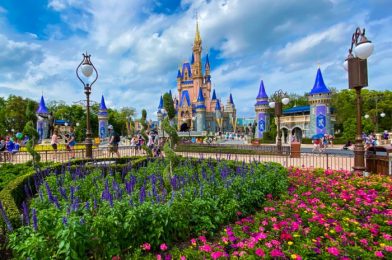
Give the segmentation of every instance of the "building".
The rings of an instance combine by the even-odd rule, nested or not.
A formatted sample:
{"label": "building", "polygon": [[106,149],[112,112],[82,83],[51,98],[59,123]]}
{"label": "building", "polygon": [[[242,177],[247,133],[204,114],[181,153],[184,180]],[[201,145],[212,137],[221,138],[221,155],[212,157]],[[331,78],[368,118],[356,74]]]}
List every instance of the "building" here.
{"label": "building", "polygon": [[[282,137],[282,143],[289,143],[291,135],[294,135],[296,140],[300,141],[304,138],[310,138],[316,134],[329,134],[333,135],[334,131],[334,124],[336,120],[332,112],[333,111],[330,106],[331,98],[331,92],[325,84],[323,78],[320,68],[318,68],[314,85],[308,96],[309,105],[305,106],[295,106],[291,108],[283,110],[283,114],[280,119],[281,123]],[[258,125],[255,137],[262,138],[263,129],[269,129],[269,125],[262,126],[263,122],[269,122],[268,105],[268,97],[265,91],[263,82],[261,82],[258,96],[256,97],[257,102],[255,106],[256,118]]]}
{"label": "building", "polygon": [[104,98],[104,97],[102,94],[101,101],[98,113],[98,128],[99,138],[102,139],[108,137],[108,113]]}
{"label": "building", "polygon": [[51,125],[50,127],[51,120],[51,116],[45,104],[44,98],[42,95],[40,101],[39,106],[36,112],[37,122],[38,141],[38,143],[40,143],[45,139],[50,138],[51,132]]}
{"label": "building", "polygon": [[[211,93],[211,71],[208,53],[205,57],[203,67],[202,62],[202,41],[199,30],[198,23],[196,21],[196,30],[191,57],[191,61],[185,61],[178,70],[177,75],[177,82],[178,98],[174,98],[174,102],[177,113],[177,128],[182,131],[186,130],[199,131],[197,132],[210,131],[214,132],[221,131],[223,132],[235,130],[236,124],[236,109],[231,92],[225,106],[217,96],[215,88]],[[159,122],[163,119],[164,115],[162,113],[163,102],[161,97],[158,108],[157,115]]]}

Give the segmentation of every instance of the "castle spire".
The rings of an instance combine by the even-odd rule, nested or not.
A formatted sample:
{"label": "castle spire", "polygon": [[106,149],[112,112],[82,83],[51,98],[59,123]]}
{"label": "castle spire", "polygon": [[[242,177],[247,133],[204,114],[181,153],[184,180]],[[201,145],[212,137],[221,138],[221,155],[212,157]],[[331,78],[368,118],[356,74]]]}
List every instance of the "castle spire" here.
{"label": "castle spire", "polygon": [[215,89],[214,88],[211,100],[217,100],[216,95]]}
{"label": "castle spire", "polygon": [[47,107],[46,107],[43,95],[42,94],[39,106],[36,112],[38,114],[49,114]]}
{"label": "castle spire", "polygon": [[325,94],[330,93],[330,91],[326,86],[324,82],[322,74],[320,68],[318,68],[316,77],[314,85],[312,89],[309,94],[311,95],[318,94]]}
{"label": "castle spire", "polygon": [[196,21],[196,30],[194,42],[197,43],[201,43],[202,39],[201,41],[200,31],[199,33],[198,18]]}
{"label": "castle spire", "polygon": [[205,100],[203,95],[202,90],[203,89],[199,88],[198,99],[197,97],[197,102],[203,102],[203,104]]}
{"label": "castle spire", "polygon": [[163,98],[161,94],[160,98],[159,107],[158,105],[158,110],[162,109],[163,107]]}
{"label": "castle spire", "polygon": [[261,80],[259,91],[257,98],[258,99],[268,99],[268,95],[266,93],[264,85],[263,80]]}
{"label": "castle spire", "polygon": [[216,106],[215,105],[215,110],[219,110],[220,112],[221,108],[219,99],[217,99]]}
{"label": "castle spire", "polygon": [[106,111],[107,109],[104,98],[104,97],[102,94],[101,101],[99,109],[100,110]]}

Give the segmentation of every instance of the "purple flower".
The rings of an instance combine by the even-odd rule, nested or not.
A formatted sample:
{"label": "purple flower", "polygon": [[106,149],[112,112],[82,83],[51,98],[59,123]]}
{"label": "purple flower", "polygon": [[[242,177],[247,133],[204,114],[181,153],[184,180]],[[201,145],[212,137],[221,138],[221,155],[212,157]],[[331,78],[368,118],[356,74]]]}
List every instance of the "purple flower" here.
{"label": "purple flower", "polygon": [[60,187],[59,190],[61,196],[66,200],[68,199],[67,196],[66,189],[62,187]]}
{"label": "purple flower", "polygon": [[38,224],[36,212],[36,209],[33,209],[32,211],[33,227],[36,232],[38,229]]}
{"label": "purple flower", "polygon": [[85,208],[88,212],[90,210],[90,206],[89,201],[86,201],[85,206]]}
{"label": "purple flower", "polygon": [[49,184],[46,182],[45,183],[46,189],[48,197],[49,202],[53,203],[53,195],[50,188]]}
{"label": "purple flower", "polygon": [[0,200],[0,212],[2,216],[4,221],[6,224],[8,231],[12,232],[13,230],[11,223],[8,218],[1,202]]}
{"label": "purple flower", "polygon": [[25,224],[28,225],[30,224],[29,214],[29,210],[27,205],[25,201],[24,200],[22,204],[23,212],[23,219]]}
{"label": "purple flower", "polygon": [[139,201],[141,204],[145,201],[146,195],[146,193],[145,186],[143,185],[140,190],[139,197]]}
{"label": "purple flower", "polygon": [[68,218],[64,217],[62,218],[62,222],[64,226],[67,225],[67,219]]}
{"label": "purple flower", "polygon": [[56,196],[53,196],[53,202],[57,208],[58,209],[60,209],[60,205],[58,200]]}

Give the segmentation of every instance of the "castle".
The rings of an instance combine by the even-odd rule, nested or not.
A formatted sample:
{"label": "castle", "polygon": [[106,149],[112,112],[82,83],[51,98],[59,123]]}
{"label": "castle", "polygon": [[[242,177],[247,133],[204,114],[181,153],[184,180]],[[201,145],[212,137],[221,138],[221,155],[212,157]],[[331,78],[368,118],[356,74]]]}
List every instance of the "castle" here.
{"label": "castle", "polygon": [[[226,105],[223,106],[221,99],[217,98],[215,89],[211,92],[211,71],[208,53],[205,57],[204,64],[204,72],[202,64],[202,41],[199,30],[198,23],[196,21],[196,31],[192,51],[191,62],[185,61],[178,70],[177,77],[177,83],[178,97],[174,97],[174,103],[177,114],[177,128],[182,131],[188,130],[200,132],[207,131],[214,132],[223,131],[221,132],[231,131],[235,131],[236,125],[236,110],[233,99],[232,94],[229,95]],[[158,121],[162,121],[164,115],[162,114],[163,102],[161,95],[157,113]]]}
{"label": "castle", "polygon": [[[323,78],[320,68],[318,68],[314,85],[308,95],[309,106],[295,106],[291,108],[283,110],[283,114],[281,117],[282,141],[284,143],[288,143],[291,135],[295,136],[296,140],[300,141],[304,138],[310,138],[314,135],[319,134],[327,134],[334,135],[334,130],[335,116],[330,106],[331,100],[331,92],[325,84]],[[266,93],[263,81],[261,81],[258,95],[256,99],[255,107],[257,127],[256,138],[263,138],[263,133],[269,130],[269,123],[270,119],[268,97]]]}

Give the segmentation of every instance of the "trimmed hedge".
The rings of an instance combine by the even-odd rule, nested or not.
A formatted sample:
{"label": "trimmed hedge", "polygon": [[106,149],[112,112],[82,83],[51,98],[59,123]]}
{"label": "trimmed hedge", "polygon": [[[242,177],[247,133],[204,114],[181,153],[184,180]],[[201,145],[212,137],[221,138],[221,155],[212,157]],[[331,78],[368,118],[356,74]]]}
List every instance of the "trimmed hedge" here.
{"label": "trimmed hedge", "polygon": [[[21,221],[21,214],[18,205],[21,205],[24,200],[26,199],[26,195],[24,189],[25,185],[28,185],[33,193],[35,193],[33,182],[33,177],[37,172],[34,170],[29,170],[26,174],[19,176],[13,180],[8,183],[0,193],[0,199],[6,212],[8,218],[13,226],[14,227],[20,226]],[[112,159],[110,161],[116,160],[116,164],[111,164],[107,166],[109,170],[110,169],[117,170],[122,168],[126,164],[132,161],[133,165],[143,164],[147,161],[147,157],[136,156],[138,157],[127,157]],[[69,163],[64,164],[58,163],[46,168],[45,170],[59,170],[63,167],[67,166],[72,167],[78,167],[78,165],[87,163],[91,160],[85,159],[81,159],[72,161],[72,165]],[[5,230],[5,225],[4,221],[2,217],[0,217],[0,229]],[[94,160],[95,162],[104,161],[109,161],[106,157],[101,159]],[[95,166],[91,164],[91,168],[95,168]]]}

